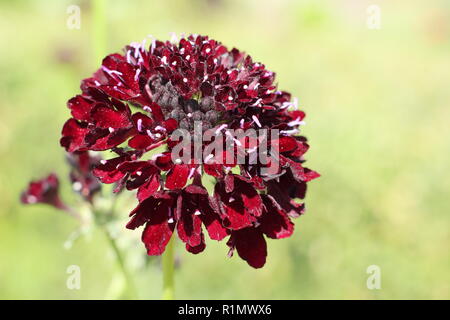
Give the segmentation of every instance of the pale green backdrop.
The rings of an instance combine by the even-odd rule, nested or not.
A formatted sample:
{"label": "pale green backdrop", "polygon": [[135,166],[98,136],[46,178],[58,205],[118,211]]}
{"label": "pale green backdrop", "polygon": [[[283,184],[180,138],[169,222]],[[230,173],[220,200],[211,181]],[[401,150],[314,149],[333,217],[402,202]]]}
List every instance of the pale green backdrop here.
{"label": "pale green backdrop", "polygon": [[[107,52],[115,52],[131,41],[140,41],[149,34],[168,40],[169,32],[206,34],[245,51],[277,73],[279,87],[294,94],[307,114],[304,132],[310,139],[311,148],[307,155],[308,165],[322,174],[321,178],[312,182],[307,197],[307,213],[296,221],[296,232],[291,239],[269,241],[269,261],[263,270],[255,270],[236,257],[228,260],[226,244],[210,243],[203,254],[196,256],[186,253],[179,244],[176,297],[190,299],[391,299],[449,298],[449,261],[450,129],[450,5],[449,1],[363,0],[310,1],[266,0],[199,0],[131,1],[109,0],[107,4]],[[93,51],[92,13],[89,1],[1,0],[0,5],[0,299],[97,299],[121,297],[118,270],[103,235],[94,230],[67,249],[63,245],[77,227],[77,223],[62,213],[44,206],[26,207],[19,204],[18,197],[30,178],[36,178],[52,170],[66,176],[63,151],[58,144],[60,128],[69,114],[64,102],[78,92],[79,81],[100,65]],[[121,245],[129,254],[128,265],[136,268],[135,277],[141,298],[158,299],[161,292],[161,277],[158,259],[145,259],[143,246],[137,240],[140,232],[126,230],[124,226],[128,212],[123,210],[124,222],[117,226]],[[70,30],[66,27],[67,7],[72,4],[81,6],[81,30]],[[68,290],[66,268],[71,265],[81,266],[81,290]],[[381,268],[381,290],[368,290],[366,268],[375,264]],[[381,10],[381,30],[367,28],[368,4],[378,4]],[[67,183],[63,183],[63,194],[67,201],[74,200]]]}

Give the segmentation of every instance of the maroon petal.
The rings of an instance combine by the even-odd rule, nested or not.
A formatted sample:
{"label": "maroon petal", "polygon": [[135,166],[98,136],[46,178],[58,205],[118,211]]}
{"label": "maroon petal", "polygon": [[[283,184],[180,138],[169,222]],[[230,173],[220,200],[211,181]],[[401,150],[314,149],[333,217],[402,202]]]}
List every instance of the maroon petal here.
{"label": "maroon petal", "polygon": [[291,236],[294,230],[294,225],[289,218],[284,210],[282,210],[280,206],[279,207],[273,198],[269,196],[264,196],[264,202],[266,209],[259,221],[261,230],[265,235],[271,238],[276,239],[286,238]]}
{"label": "maroon petal", "polygon": [[94,122],[98,126],[102,128],[111,128],[116,129],[123,128],[131,126],[131,122],[126,112],[119,112],[112,109],[106,106],[102,105],[96,105],[91,112],[91,117]]}
{"label": "maroon petal", "polygon": [[177,223],[177,227],[178,235],[181,240],[187,244],[192,247],[198,246],[201,242],[201,235],[202,229],[201,231],[202,221],[196,214],[182,213],[180,218]]}
{"label": "maroon petal", "polygon": [[147,222],[146,226],[142,234],[142,238],[141,238],[144,243],[147,250],[147,255],[161,255],[165,250],[165,248],[170,240],[173,232],[173,223],[169,224],[167,218],[168,217],[164,215],[152,217],[151,221]]}
{"label": "maroon petal", "polygon": [[299,163],[287,158],[280,156],[281,161],[286,160],[289,165],[290,169],[295,180],[299,181],[299,182],[307,180],[305,175],[303,166]]}
{"label": "maroon petal", "polygon": [[62,137],[60,141],[61,146],[62,146],[69,152],[82,151],[86,150],[85,138],[89,131],[86,124],[81,123],[71,117],[64,125],[62,131]]}
{"label": "maroon petal", "polygon": [[91,120],[90,115],[90,113],[93,107],[93,102],[84,97],[80,95],[77,95],[69,100],[67,104],[70,110],[72,115],[75,119],[89,122]]}
{"label": "maroon petal", "polygon": [[165,152],[157,157],[155,161],[155,163],[161,170],[166,171],[173,167],[173,163],[171,159],[171,153],[169,152]]}
{"label": "maroon petal", "polygon": [[152,195],[159,189],[160,185],[160,178],[159,174],[155,174],[151,176],[151,177],[147,182],[147,183],[139,188],[137,193],[137,197],[140,202],[146,199]]}
{"label": "maroon petal", "polygon": [[280,153],[292,151],[296,149],[297,147],[297,141],[294,137],[288,136],[282,136],[277,139],[271,141],[271,146],[277,148],[278,148],[278,153]]}
{"label": "maroon petal", "polygon": [[88,144],[90,150],[98,151],[102,151],[114,148],[126,141],[133,133],[131,126],[126,128],[120,128],[111,132],[110,129],[105,129],[97,128],[98,134],[95,132],[91,132],[87,135],[85,140]]}
{"label": "maroon petal", "polygon": [[191,253],[193,254],[197,254],[202,252],[205,250],[206,246],[206,245],[203,233],[201,233],[201,240],[198,246],[192,246],[186,243],[186,250]]}
{"label": "maroon petal", "polygon": [[259,229],[251,228],[246,228],[241,230],[233,232],[227,244],[229,245],[231,249],[236,248],[239,255],[245,261],[254,268],[261,268],[265,265],[267,254],[267,246],[266,242],[262,233]]}
{"label": "maroon petal", "polygon": [[127,160],[127,157],[122,156],[108,160],[103,160],[94,168],[93,173],[96,177],[100,179],[100,181],[107,184],[116,182],[125,176],[125,173],[117,169],[120,164]]}
{"label": "maroon petal", "polygon": [[178,165],[174,165],[172,169],[168,172],[166,179],[166,183],[165,185],[168,189],[172,190],[179,189],[183,188],[186,184],[188,179],[190,169],[188,165],[182,164]]}
{"label": "maroon petal", "polygon": [[227,229],[223,226],[222,221],[218,213],[213,210],[208,201],[203,201],[200,208],[201,213],[200,218],[205,226],[210,238],[213,240],[219,241],[225,238],[229,233]]}
{"label": "maroon petal", "polygon": [[256,217],[250,213],[250,211],[245,206],[241,199],[237,193],[230,194],[225,191],[224,182],[216,184],[215,189],[215,197],[221,207],[224,220],[224,226],[230,229],[234,230],[238,230],[252,225],[256,221]]}
{"label": "maroon petal", "polygon": [[223,165],[219,164],[205,164],[207,163],[203,164],[203,168],[205,172],[207,174],[217,178],[222,178],[224,175],[223,169]]}
{"label": "maroon petal", "polygon": [[141,134],[139,134],[135,136],[128,141],[128,145],[132,148],[136,149],[137,150],[144,150],[146,149],[155,142],[154,140],[147,135]]}
{"label": "maroon petal", "polygon": [[[159,192],[139,203],[135,209],[131,211],[130,215],[132,218],[126,226],[129,229],[135,229],[141,226],[146,222],[150,220],[156,221],[158,219],[165,216],[169,220],[169,214],[172,209],[174,202],[172,195],[164,192]],[[160,218],[153,218],[158,217]]]}
{"label": "maroon petal", "polygon": [[305,181],[306,182],[310,181],[319,177],[320,177],[320,174],[315,171],[311,170],[307,168],[304,168],[304,174],[306,178]]}
{"label": "maroon petal", "polygon": [[259,194],[251,184],[239,179],[235,179],[235,189],[238,190],[237,192],[241,193],[241,197],[244,205],[249,213],[255,216],[260,216],[262,213],[262,200]]}

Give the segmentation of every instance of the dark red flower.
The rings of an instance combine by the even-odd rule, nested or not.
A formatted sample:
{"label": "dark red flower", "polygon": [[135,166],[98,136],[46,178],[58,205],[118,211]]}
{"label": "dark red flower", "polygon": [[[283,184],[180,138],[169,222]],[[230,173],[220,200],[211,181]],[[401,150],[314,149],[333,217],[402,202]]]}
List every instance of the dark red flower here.
{"label": "dark red flower", "polygon": [[66,206],[61,200],[59,194],[59,180],[56,174],[53,173],[42,179],[30,182],[27,189],[21,194],[21,202],[25,204],[32,204],[41,203],[51,205],[59,209],[63,210],[67,210]]}
{"label": "dark red flower", "polygon": [[[288,93],[277,89],[274,73],[266,69],[264,65],[253,61],[250,56],[234,48],[230,50],[220,43],[205,36],[192,35],[176,43],[153,40],[147,48],[144,43],[134,43],[125,47],[123,54],[111,54],[104,59],[100,68],[89,78],[82,81],[80,94],[68,101],[72,116],[63,127],[61,144],[69,152],[112,150],[117,156],[101,161],[92,172],[104,183],[117,183],[116,191],[124,188],[137,191],[138,204],[127,227],[133,229],[145,225],[142,239],[150,255],[161,255],[175,230],[189,252],[198,253],[205,249],[204,229],[212,239],[221,240],[230,234],[228,245],[253,267],[263,267],[267,253],[265,237],[278,239],[290,236],[294,229],[290,219],[304,213],[304,205],[297,201],[304,198],[307,182],[320,175],[304,166],[304,155],[309,147],[305,138],[297,135],[305,117]],[[202,184],[204,175],[215,182],[211,196]],[[198,132],[203,135],[203,142],[198,147],[196,137]],[[214,148],[223,144],[226,148]]]}
{"label": "dark red flower", "polygon": [[93,175],[92,170],[96,166],[100,163],[100,156],[92,156],[89,152],[85,151],[70,153],[67,154],[67,159],[71,167],[70,178],[74,191],[78,192],[83,198],[90,202],[92,201],[93,196],[101,190],[101,185],[98,179]]}
{"label": "dark red flower", "polygon": [[263,203],[263,213],[252,226],[232,231],[231,236],[227,243],[230,248],[230,255],[231,257],[235,248],[242,259],[246,260],[249,265],[255,268],[260,268],[264,266],[267,254],[267,246],[264,236],[274,239],[281,239],[291,236],[294,230],[294,225],[290,219],[286,211],[282,209],[272,196],[268,195],[262,195]]}

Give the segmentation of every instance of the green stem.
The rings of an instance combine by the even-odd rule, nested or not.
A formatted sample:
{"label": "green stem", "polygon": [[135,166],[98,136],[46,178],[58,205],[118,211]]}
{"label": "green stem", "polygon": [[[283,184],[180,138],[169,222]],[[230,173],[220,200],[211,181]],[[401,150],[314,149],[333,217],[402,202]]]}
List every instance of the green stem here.
{"label": "green stem", "polygon": [[119,267],[126,282],[128,291],[132,298],[136,298],[137,297],[137,293],[136,289],[134,285],[133,279],[128,270],[126,266],[125,261],[121,252],[114,238],[110,233],[105,227],[101,227],[105,234],[107,239],[110,244],[112,249],[113,249]]}
{"label": "green stem", "polygon": [[106,26],[106,0],[92,0],[92,15],[93,31],[93,35],[92,39],[94,51],[95,60],[95,65],[98,65],[106,54],[107,31]]}
{"label": "green stem", "polygon": [[163,291],[162,300],[174,300],[174,241],[173,236],[167,245],[164,253],[162,257],[163,277]]}

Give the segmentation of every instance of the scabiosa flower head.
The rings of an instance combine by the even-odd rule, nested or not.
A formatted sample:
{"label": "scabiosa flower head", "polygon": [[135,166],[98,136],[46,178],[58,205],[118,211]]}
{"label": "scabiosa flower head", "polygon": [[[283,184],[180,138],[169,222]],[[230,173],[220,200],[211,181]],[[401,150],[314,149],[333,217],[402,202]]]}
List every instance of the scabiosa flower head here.
{"label": "scabiosa flower head", "polygon": [[65,205],[61,200],[59,194],[59,180],[56,174],[52,173],[46,177],[35,181],[30,182],[27,189],[22,193],[20,199],[23,204],[34,204],[41,203],[50,205],[62,210],[66,210],[67,207]]}
{"label": "scabiosa flower head", "polygon": [[[82,81],[81,93],[68,101],[72,116],[65,124],[62,131],[61,145],[69,152],[103,151],[110,150],[116,155],[100,162],[92,172],[104,183],[117,183],[116,191],[122,189],[137,190],[138,205],[132,212],[127,228],[134,229],[145,225],[142,238],[149,255],[161,255],[174,232],[184,242],[187,250],[195,254],[205,250],[205,230],[211,239],[221,240],[227,237],[231,256],[234,250],[253,267],[258,268],[264,265],[267,253],[265,237],[277,239],[289,237],[293,232],[294,226],[291,220],[304,212],[304,205],[296,201],[305,197],[306,183],[320,175],[303,166],[304,156],[309,147],[304,137],[296,136],[305,116],[288,93],[277,89],[274,73],[266,69],[264,65],[253,61],[250,56],[234,48],[230,50],[220,43],[205,36],[192,35],[177,42],[152,41],[147,47],[144,41],[126,46],[123,54],[111,54],[104,59],[100,68],[89,78]],[[210,193],[204,185],[206,176],[215,182]]]}

